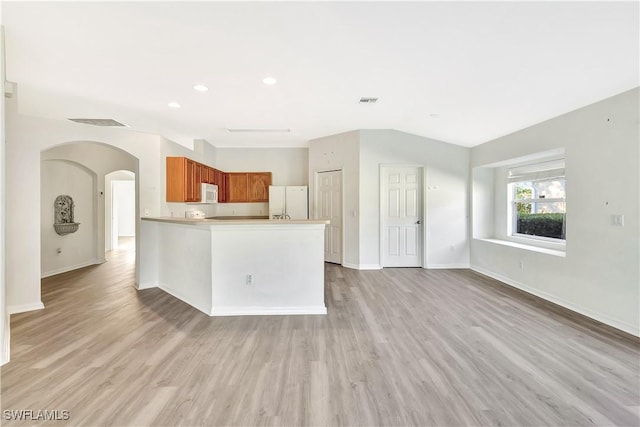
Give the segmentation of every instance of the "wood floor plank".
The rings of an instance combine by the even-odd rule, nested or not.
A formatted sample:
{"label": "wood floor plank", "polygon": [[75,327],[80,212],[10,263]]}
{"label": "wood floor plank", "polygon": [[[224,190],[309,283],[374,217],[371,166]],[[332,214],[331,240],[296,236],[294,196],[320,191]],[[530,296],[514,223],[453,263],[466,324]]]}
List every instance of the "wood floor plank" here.
{"label": "wood floor plank", "polygon": [[211,318],[158,289],[134,290],[134,254],[125,246],[109,254],[107,263],[47,278],[42,283],[43,310],[11,316],[12,361],[0,369],[2,410],[69,410],[69,421],[3,420],[3,425],[110,426],[450,426],[528,425],[561,426],[605,425],[634,426],[640,425],[640,343],[597,323],[574,315],[468,270],[385,269],[381,271],[357,271],[330,264],[325,266],[327,316],[260,316]]}

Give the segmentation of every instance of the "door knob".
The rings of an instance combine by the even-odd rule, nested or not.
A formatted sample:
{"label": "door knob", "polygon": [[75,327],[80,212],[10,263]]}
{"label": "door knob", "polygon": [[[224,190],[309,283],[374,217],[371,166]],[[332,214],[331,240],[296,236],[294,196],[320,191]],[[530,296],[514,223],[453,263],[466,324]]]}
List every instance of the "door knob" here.
{"label": "door knob", "polygon": [[415,224],[421,224],[421,222],[419,219],[418,222],[417,220]]}

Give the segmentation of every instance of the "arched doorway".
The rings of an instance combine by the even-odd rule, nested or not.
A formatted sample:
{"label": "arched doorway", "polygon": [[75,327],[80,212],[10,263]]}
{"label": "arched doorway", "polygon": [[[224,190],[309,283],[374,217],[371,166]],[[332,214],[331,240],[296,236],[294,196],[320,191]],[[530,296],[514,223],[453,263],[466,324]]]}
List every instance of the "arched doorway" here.
{"label": "arched doorway", "polygon": [[[137,158],[123,150],[107,144],[89,141],[64,143],[41,151],[41,180],[47,179],[47,183],[41,182],[41,189],[54,187],[56,193],[65,192],[66,187],[70,193],[76,191],[78,199],[73,202],[84,207],[86,221],[85,228],[81,223],[78,229],[84,232],[75,236],[54,236],[55,242],[41,245],[41,267],[52,257],[59,257],[68,252],[79,251],[79,242],[85,244],[91,235],[93,257],[85,257],[79,263],[77,258],[72,261],[57,263],[53,273],[67,271],[93,264],[99,264],[106,261],[105,253],[112,237],[107,234],[108,223],[110,230],[112,225],[111,215],[106,213],[108,203],[112,203],[111,185],[114,177],[121,178],[120,181],[128,181],[128,189],[133,193],[132,198],[128,200],[129,206],[127,220],[131,222],[128,233],[135,239],[139,225],[138,168],[139,163]],[[82,177],[67,170],[72,167],[88,170],[93,174],[92,192],[83,191],[77,192],[72,185],[77,184],[69,175]],[[41,235],[50,225],[45,198],[51,198],[49,194],[42,194]],[[52,172],[47,170],[51,164],[56,164],[56,170]],[[87,214],[89,205],[93,206],[90,220]],[[50,274],[42,268],[42,277]],[[78,222],[82,222],[81,218],[77,218]],[[138,246],[136,241],[133,248]],[[136,253],[136,267],[138,257]]]}

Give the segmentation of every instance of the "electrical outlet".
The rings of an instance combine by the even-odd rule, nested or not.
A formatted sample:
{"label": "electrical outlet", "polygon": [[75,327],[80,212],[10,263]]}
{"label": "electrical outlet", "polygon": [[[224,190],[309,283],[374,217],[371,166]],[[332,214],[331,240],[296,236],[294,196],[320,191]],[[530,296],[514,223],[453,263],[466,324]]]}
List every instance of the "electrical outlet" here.
{"label": "electrical outlet", "polygon": [[519,265],[520,269],[524,269],[524,261],[522,260],[520,260]]}
{"label": "electrical outlet", "polygon": [[251,274],[247,274],[246,277],[246,285],[252,285],[253,283],[253,275]]}
{"label": "electrical outlet", "polygon": [[150,215],[150,210],[148,209],[144,209],[144,216],[147,217]]}

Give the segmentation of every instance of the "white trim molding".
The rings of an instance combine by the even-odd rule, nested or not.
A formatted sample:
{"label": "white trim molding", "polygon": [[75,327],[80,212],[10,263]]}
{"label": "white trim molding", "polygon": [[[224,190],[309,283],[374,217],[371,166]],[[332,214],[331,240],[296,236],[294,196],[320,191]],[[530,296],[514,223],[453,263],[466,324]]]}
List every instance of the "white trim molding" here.
{"label": "white trim molding", "polygon": [[71,266],[65,267],[58,269],[42,273],[41,278],[45,278],[60,274],[67,272],[94,265],[98,265],[107,261],[103,260],[99,260],[95,258],[86,262]]}
{"label": "white trim molding", "polygon": [[352,269],[361,270],[378,270],[382,269],[382,266],[378,264],[360,264],[346,263],[346,262],[342,264],[343,267]]}
{"label": "white trim molding", "polygon": [[621,321],[567,301],[556,297],[545,292],[540,291],[523,284],[519,282],[480,267],[475,266],[471,266],[471,270],[499,281],[509,286],[516,288],[533,295],[582,315],[586,316],[592,319],[635,336],[640,337],[640,330],[629,323]]}
{"label": "white trim molding", "polygon": [[46,308],[45,307],[42,301],[30,304],[17,305],[7,306],[7,311],[9,315],[21,313],[38,310]]}
{"label": "white trim molding", "polygon": [[136,290],[143,290],[156,288],[160,287],[158,282],[147,282],[139,283],[135,282],[133,286]]}
{"label": "white trim molding", "polygon": [[326,306],[292,306],[290,307],[214,307],[211,316],[235,316],[258,315],[327,315],[327,310]]}
{"label": "white trim molding", "polygon": [[428,269],[468,269],[470,268],[470,264],[466,263],[453,263],[449,264],[428,264],[423,268]]}

